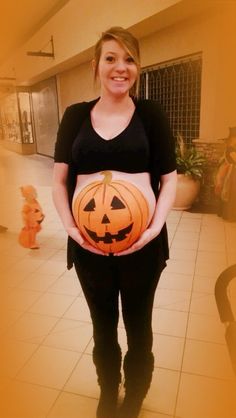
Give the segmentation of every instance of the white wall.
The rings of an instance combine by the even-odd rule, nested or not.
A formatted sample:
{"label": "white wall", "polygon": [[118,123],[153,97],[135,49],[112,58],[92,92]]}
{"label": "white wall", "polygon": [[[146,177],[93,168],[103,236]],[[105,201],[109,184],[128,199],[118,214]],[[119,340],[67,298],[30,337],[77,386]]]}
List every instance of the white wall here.
{"label": "white wall", "polygon": [[[108,27],[116,25],[125,27],[129,27],[182,1],[183,0],[150,0],[146,1],[140,0],[120,0],[111,4],[110,0],[85,0],[81,8],[81,1],[71,0],[60,10],[17,51],[4,65],[0,67],[0,73],[7,74],[12,74],[13,67],[17,80],[17,84],[31,84],[42,79],[42,75],[48,76],[55,72],[55,68],[59,68],[69,60],[76,57],[80,59],[79,55],[93,46],[101,32]],[[27,56],[27,51],[39,51],[50,52],[50,45],[47,45],[50,39],[53,35],[55,50],[55,59],[49,58]]]}
{"label": "white wall", "polygon": [[[89,100],[98,94],[93,87],[91,67],[89,61],[91,57],[92,46],[96,41],[101,31],[112,25],[120,25],[133,28],[140,38],[144,27],[149,35],[140,39],[142,66],[153,65],[167,60],[202,51],[203,57],[200,134],[201,139],[213,140],[227,135],[229,126],[236,125],[236,115],[234,103],[236,95],[236,84],[235,80],[236,68],[236,38],[235,34],[236,22],[236,2],[227,0],[210,2],[213,7],[197,16],[193,9],[207,3],[207,1],[179,0],[123,0],[111,4],[109,0],[85,1],[81,10],[77,0],[71,0],[34,35],[5,65],[10,74],[14,65],[18,84],[31,84],[57,73],[60,109],[62,113],[66,106],[77,101]],[[49,40],[53,34],[55,45],[55,60],[48,58],[30,57],[26,55],[26,50],[40,50]],[[191,7],[196,16],[185,19],[187,13],[191,16]],[[1,73],[7,74],[7,70],[0,69]],[[222,8],[215,7],[220,3]]]}
{"label": "white wall", "polygon": [[[156,64],[161,62],[202,51],[203,57],[202,80],[200,133],[200,139],[215,140],[227,136],[229,126],[236,126],[236,113],[234,103],[236,95],[236,61],[235,57],[236,43],[235,29],[236,25],[236,8],[225,8],[224,13],[217,9],[183,21],[141,39],[140,44],[143,67]],[[68,104],[84,100],[89,100],[96,96],[97,92],[93,89],[92,72],[90,63],[88,62],[58,75],[58,81],[60,88],[61,111],[63,111]]]}

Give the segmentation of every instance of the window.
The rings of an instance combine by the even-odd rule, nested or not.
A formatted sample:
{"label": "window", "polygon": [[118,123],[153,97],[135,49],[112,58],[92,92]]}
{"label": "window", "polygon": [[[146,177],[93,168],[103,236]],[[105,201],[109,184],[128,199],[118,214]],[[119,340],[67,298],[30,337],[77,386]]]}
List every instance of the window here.
{"label": "window", "polygon": [[202,62],[202,58],[201,54],[197,54],[185,57],[176,60],[162,63],[153,67],[144,68],[141,73],[140,86],[140,98],[153,99],[159,101],[169,118],[170,123],[175,137],[179,134],[183,135],[184,139],[187,143],[191,143],[193,139],[199,138],[200,118],[201,81]]}

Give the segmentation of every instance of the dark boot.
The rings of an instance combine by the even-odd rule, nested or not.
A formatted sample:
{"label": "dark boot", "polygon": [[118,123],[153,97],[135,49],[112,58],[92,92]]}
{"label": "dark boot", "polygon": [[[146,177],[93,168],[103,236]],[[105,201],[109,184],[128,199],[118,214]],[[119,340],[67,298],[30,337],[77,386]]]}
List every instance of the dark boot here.
{"label": "dark boot", "polygon": [[99,353],[98,350],[94,349],[93,354],[93,360],[96,367],[97,374],[98,378],[98,382],[101,391],[98,405],[97,410],[97,418],[115,418],[116,416],[119,387],[121,380],[121,350],[119,344],[114,350],[108,351],[106,349],[106,353]]}
{"label": "dark boot", "polygon": [[152,378],[152,374],[154,367],[154,357],[152,353],[149,353],[143,357],[138,359],[137,356],[133,356],[128,352],[125,357],[124,362],[125,384],[125,396],[122,404],[119,410],[118,415],[119,418],[137,418],[140,412],[142,405],[144,399],[147,393],[151,383]]}

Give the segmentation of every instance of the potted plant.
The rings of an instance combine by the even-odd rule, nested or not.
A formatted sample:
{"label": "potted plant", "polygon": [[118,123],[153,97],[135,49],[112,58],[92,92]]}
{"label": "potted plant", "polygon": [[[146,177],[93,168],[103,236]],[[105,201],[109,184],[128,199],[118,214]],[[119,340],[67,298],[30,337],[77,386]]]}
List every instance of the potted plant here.
{"label": "potted plant", "polygon": [[175,202],[174,201],[173,209],[180,210],[185,210],[190,208],[197,197],[200,189],[200,183],[203,176],[206,160],[204,156],[192,145],[188,145],[185,143],[182,135],[178,134],[177,138],[176,147],[176,151],[177,173],[178,174],[177,187]]}

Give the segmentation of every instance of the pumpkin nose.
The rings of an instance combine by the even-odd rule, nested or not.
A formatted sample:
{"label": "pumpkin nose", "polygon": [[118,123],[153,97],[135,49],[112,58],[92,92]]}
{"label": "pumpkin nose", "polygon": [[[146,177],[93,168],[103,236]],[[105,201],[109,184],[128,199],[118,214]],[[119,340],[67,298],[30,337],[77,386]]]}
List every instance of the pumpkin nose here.
{"label": "pumpkin nose", "polygon": [[102,219],[102,224],[106,224],[110,223],[110,221],[106,214],[105,214]]}

